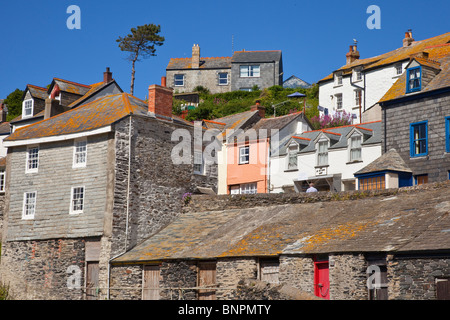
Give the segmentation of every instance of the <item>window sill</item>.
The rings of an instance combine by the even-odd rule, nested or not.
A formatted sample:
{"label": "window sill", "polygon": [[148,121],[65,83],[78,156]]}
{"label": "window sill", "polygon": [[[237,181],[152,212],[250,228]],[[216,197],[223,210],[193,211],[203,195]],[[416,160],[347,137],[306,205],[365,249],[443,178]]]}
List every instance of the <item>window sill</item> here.
{"label": "window sill", "polygon": [[329,165],[318,165],[313,168],[317,169],[320,168],[329,167]]}
{"label": "window sill", "polygon": [[333,88],[338,88],[343,86],[343,84],[338,84],[340,85],[334,85]]}
{"label": "window sill", "polygon": [[283,171],[285,172],[294,172],[298,171],[298,168],[294,169],[287,169]]}
{"label": "window sill", "polygon": [[350,164],[362,163],[364,161],[360,160],[353,160],[355,161],[350,161],[346,163],[347,165]]}

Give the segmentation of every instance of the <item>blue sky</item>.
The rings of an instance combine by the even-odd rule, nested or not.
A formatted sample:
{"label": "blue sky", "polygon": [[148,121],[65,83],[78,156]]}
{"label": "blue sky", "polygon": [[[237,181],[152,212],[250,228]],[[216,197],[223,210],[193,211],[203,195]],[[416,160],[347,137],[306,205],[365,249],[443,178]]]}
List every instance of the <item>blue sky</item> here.
{"label": "blue sky", "polygon": [[[232,50],[283,50],[284,79],[294,75],[312,84],[346,63],[345,56],[354,38],[358,40],[358,49],[362,58],[371,57],[401,47],[405,31],[412,28],[415,40],[426,39],[450,31],[450,1],[446,0],[389,0],[342,0],[338,1],[268,0],[237,0],[221,1],[179,0],[167,1],[133,0],[124,1],[110,0],[53,0],[27,1],[1,1],[0,6],[0,98],[4,98],[17,88],[23,90],[28,83],[44,87],[50,83],[53,76],[85,84],[100,82],[106,67],[110,67],[114,77],[124,91],[130,92],[131,63],[126,60],[127,54],[119,49],[115,40],[129,33],[131,28],[150,23],[161,25],[161,33],[166,40],[163,46],[157,48],[157,56],[143,60],[136,65],[135,95],[140,98],[146,98],[148,85],[159,84],[171,57],[190,57],[193,43],[199,44],[203,57],[232,56]],[[81,8],[81,30],[69,30],[65,23],[70,16],[66,11],[71,4]],[[368,29],[366,23],[371,14],[365,13],[370,5],[377,5],[381,11],[381,29]]]}

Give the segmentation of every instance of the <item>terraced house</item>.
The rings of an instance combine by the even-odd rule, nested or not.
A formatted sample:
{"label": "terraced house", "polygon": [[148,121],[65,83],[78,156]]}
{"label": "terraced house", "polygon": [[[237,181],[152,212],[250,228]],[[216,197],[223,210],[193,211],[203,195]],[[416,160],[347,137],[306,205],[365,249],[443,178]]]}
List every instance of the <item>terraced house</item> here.
{"label": "terraced house", "polygon": [[260,89],[283,84],[283,75],[282,52],[278,50],[256,51],[248,51],[244,50],[234,52],[232,57],[201,57],[200,52],[200,45],[194,44],[192,51],[192,57],[188,58],[171,58],[166,69],[167,86],[172,88],[177,92],[181,93],[192,92],[198,86],[202,86],[208,89],[212,93],[219,93],[240,90],[250,91],[255,85]]}
{"label": "terraced house", "polygon": [[[149,103],[125,93],[106,95],[95,100],[82,103],[75,108],[31,125],[18,129],[5,140],[8,150],[6,161],[7,185],[0,274],[3,283],[9,283],[12,296],[21,299],[83,299],[104,298],[108,296],[109,266],[110,259],[125,252],[163,227],[181,212],[183,194],[196,191],[198,187],[215,188],[216,179],[208,166],[200,174],[194,174],[193,164],[174,165],[171,159],[171,152],[176,142],[171,140],[172,132],[177,129],[193,130],[193,125],[180,118],[172,117],[172,89],[154,85],[149,87]],[[55,101],[47,98],[47,105],[51,106]]]}

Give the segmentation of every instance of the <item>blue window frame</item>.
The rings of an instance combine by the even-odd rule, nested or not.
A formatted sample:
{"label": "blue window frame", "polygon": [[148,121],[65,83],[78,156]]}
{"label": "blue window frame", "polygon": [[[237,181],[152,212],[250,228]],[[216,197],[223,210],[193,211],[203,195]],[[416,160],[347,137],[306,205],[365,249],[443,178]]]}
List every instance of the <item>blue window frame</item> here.
{"label": "blue window frame", "polygon": [[445,128],[446,146],[446,152],[449,153],[450,153],[450,116],[446,117],[445,118]]}
{"label": "blue window frame", "polygon": [[421,79],[422,71],[420,66],[416,67],[414,67],[407,70],[407,85],[406,92],[408,93],[418,91],[422,90],[421,89]]}
{"label": "blue window frame", "polygon": [[410,124],[410,156],[415,157],[424,156],[428,154],[428,121],[419,122]]}

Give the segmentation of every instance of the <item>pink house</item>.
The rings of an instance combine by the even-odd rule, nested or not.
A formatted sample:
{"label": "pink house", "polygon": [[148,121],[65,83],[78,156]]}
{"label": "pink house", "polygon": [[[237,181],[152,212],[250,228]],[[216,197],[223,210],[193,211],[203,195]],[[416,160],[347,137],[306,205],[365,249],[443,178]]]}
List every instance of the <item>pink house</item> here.
{"label": "pink house", "polygon": [[227,186],[229,194],[238,194],[265,193],[270,192],[271,188],[269,177],[270,168],[269,163],[269,157],[277,153],[279,148],[285,140],[294,134],[298,134],[311,129],[311,127],[303,112],[298,112],[283,116],[271,118],[264,118],[264,109],[257,104],[251,108],[260,110],[261,118],[254,126],[237,135],[227,142]]}

